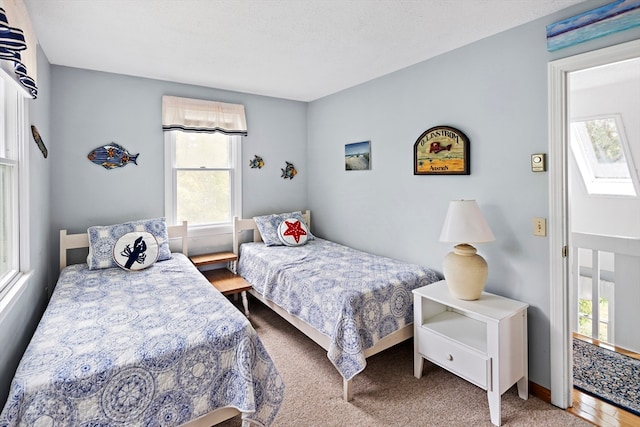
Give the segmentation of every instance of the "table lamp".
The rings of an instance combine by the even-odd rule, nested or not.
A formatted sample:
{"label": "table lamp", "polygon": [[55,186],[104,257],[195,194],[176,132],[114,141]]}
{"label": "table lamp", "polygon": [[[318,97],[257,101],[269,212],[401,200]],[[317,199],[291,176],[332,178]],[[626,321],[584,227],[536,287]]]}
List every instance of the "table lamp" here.
{"label": "table lamp", "polygon": [[453,251],[447,254],[443,261],[443,272],[450,292],[454,297],[464,300],[475,300],[479,298],[484,288],[488,274],[487,264],[483,257],[477,254],[477,250],[469,243],[480,243],[494,241],[495,238],[484,218],[475,200],[455,200],[450,202],[440,237],[440,242],[448,242],[457,243],[454,247]]}

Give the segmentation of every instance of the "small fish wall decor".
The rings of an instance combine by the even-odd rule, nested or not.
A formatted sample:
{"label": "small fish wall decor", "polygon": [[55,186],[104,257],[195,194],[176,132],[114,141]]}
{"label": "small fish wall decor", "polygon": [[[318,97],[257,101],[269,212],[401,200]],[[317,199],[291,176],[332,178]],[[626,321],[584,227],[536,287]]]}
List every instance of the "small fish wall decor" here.
{"label": "small fish wall decor", "polygon": [[122,167],[130,163],[137,164],[137,159],[140,154],[131,155],[128,150],[113,141],[112,143],[101,146],[96,148],[89,153],[87,157],[91,162],[102,166],[106,169],[110,170],[118,167]]}
{"label": "small fish wall decor", "polygon": [[282,173],[281,177],[284,179],[293,179],[297,173],[297,171],[292,163],[285,161],[286,165],[286,168],[284,169],[281,168]]}
{"label": "small fish wall decor", "polygon": [[48,155],[48,151],[36,127],[37,126],[31,125],[31,129],[33,137],[38,147],[42,153],[45,159]]}
{"label": "small fish wall decor", "polygon": [[262,158],[263,157],[257,156],[259,155],[254,155],[254,159],[250,160],[250,164],[249,162],[251,168],[257,168],[259,169],[263,167],[264,166],[264,162]]}

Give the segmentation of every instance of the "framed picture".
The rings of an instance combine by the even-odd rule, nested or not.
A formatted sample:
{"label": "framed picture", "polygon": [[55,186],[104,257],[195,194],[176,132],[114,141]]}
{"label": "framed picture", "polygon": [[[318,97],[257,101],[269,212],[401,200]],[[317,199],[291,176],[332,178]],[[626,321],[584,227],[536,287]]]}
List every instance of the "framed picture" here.
{"label": "framed picture", "polygon": [[465,134],[459,130],[448,126],[437,126],[429,129],[420,135],[414,145],[414,175],[428,175],[432,174],[441,175],[470,175],[470,158],[469,153],[470,147],[469,140]]}
{"label": "framed picture", "polygon": [[364,142],[353,143],[345,145],[345,170],[349,171],[352,170],[370,170],[371,160],[370,145],[370,141],[362,141]]}

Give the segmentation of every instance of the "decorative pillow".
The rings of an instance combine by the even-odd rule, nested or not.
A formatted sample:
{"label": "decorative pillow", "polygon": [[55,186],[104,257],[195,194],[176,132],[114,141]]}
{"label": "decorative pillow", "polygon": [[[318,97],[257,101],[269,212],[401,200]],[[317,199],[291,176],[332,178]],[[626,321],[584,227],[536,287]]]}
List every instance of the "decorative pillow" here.
{"label": "decorative pillow", "polygon": [[[253,218],[257,226],[263,241],[268,246],[284,245],[283,244],[278,235],[278,228],[284,219],[297,219],[304,223],[304,219],[300,211],[296,211],[291,213],[271,214],[272,215],[258,216]],[[308,240],[316,239],[307,228],[307,236]]]}
{"label": "decorative pillow", "polygon": [[118,266],[126,270],[141,270],[149,267],[155,263],[158,258],[159,250],[158,243],[154,235],[148,232],[144,231],[142,232],[133,232],[127,233],[118,239],[115,244],[113,250],[113,259]]}
{"label": "decorative pillow", "polygon": [[115,267],[117,265],[114,260],[113,254],[116,241],[125,234],[136,231],[145,231],[151,233],[157,239],[158,247],[158,261],[166,260],[171,258],[171,254],[170,250],[165,218],[157,218],[153,219],[141,220],[107,226],[97,226],[89,227],[87,231],[89,239],[89,253],[87,259],[87,263],[90,270]]}
{"label": "decorative pillow", "polygon": [[300,246],[306,244],[308,239],[308,229],[306,225],[303,221],[296,219],[284,219],[278,228],[278,236],[280,241],[287,246]]}

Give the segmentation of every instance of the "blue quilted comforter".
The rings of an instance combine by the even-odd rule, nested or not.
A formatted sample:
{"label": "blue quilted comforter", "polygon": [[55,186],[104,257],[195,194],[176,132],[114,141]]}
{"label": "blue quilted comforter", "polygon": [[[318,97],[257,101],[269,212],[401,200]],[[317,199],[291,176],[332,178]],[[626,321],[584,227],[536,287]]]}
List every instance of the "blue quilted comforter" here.
{"label": "blue quilted comforter", "polygon": [[301,246],[267,246],[263,243],[245,243],[241,245],[238,272],[263,296],[306,322],[329,338],[328,358],[347,381],[366,367],[364,351],[386,336],[413,322],[412,290],[440,280],[436,272],[427,268],[363,252],[329,241],[317,238]]}
{"label": "blue quilted comforter", "polygon": [[85,264],[72,265],[63,270],[47,309],[20,363],[12,383],[7,403],[0,417],[0,426],[176,426],[197,418],[217,408],[232,407],[239,409],[245,421],[267,426],[273,421],[283,399],[284,384],[251,324],[229,301],[211,286],[183,254],[173,254],[172,259],[157,263],[144,271],[130,272],[117,268],[90,271]]}

